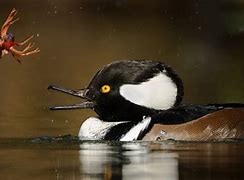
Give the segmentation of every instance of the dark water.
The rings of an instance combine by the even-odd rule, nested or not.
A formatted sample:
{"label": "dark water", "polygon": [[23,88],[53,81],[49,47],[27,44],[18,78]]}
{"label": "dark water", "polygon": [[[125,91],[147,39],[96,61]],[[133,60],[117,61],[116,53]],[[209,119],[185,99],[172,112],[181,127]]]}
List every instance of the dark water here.
{"label": "dark water", "polygon": [[244,175],[244,156],[243,152],[244,148],[244,142],[231,140],[224,142],[205,142],[203,143],[166,141],[164,142],[129,142],[93,141],[80,141],[78,138],[70,136],[64,136],[62,137],[44,137],[28,139],[1,139],[0,144],[0,154],[1,158],[0,165],[0,178],[3,179],[108,179],[164,179],[168,180],[187,179],[243,179]]}

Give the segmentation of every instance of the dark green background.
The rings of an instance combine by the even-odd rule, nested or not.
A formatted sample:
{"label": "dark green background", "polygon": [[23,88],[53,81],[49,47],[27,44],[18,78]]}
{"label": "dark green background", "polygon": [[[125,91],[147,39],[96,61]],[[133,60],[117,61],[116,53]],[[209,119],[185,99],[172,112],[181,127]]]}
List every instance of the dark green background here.
{"label": "dark green background", "polygon": [[33,34],[36,45],[42,49],[40,53],[23,59],[23,64],[18,64],[10,55],[0,59],[0,137],[28,137],[50,135],[77,134],[81,122],[86,118],[96,114],[89,110],[54,112],[50,112],[46,107],[57,104],[70,104],[79,102],[79,99],[46,90],[47,86],[53,83],[69,88],[84,88],[96,71],[102,66],[115,60],[128,59],[153,59],[162,61],[174,67],[184,81],[185,89],[185,96],[184,101],[188,103],[209,103],[244,102],[244,60],[244,3],[240,1],[199,1],[195,0],[179,1],[175,0],[161,1],[122,0],[118,1],[108,0],[42,0],[0,0],[0,23],[2,24],[12,8],[15,7],[18,11],[18,15],[21,19],[11,27],[10,31],[16,35],[16,40],[22,40],[29,35]]}

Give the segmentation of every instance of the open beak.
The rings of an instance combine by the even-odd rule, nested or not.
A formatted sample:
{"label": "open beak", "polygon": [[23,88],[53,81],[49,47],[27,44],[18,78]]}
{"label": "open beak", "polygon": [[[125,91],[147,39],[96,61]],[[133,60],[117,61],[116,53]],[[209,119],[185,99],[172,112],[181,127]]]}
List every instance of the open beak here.
{"label": "open beak", "polygon": [[70,90],[60,87],[54,85],[50,85],[49,84],[48,89],[51,89],[68,94],[74,96],[79,97],[83,99],[86,99],[89,101],[86,101],[79,104],[68,105],[58,106],[52,106],[48,108],[51,110],[63,110],[80,109],[88,108],[93,109],[95,105],[95,103],[94,102],[88,100],[89,99],[89,98],[86,97],[86,93],[88,92],[88,89],[74,90]]}

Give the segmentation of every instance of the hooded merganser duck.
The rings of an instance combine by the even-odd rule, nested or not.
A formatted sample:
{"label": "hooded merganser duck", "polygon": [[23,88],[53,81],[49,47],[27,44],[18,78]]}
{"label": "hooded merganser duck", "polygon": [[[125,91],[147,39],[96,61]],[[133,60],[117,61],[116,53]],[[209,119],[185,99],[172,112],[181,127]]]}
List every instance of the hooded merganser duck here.
{"label": "hooded merganser duck", "polygon": [[118,140],[122,141],[143,140],[164,140],[168,139],[196,141],[215,140],[221,140],[227,138],[244,138],[244,104],[238,103],[200,105],[182,104],[183,92],[183,82],[173,69],[167,65],[160,62],[152,61],[118,61],[107,65],[97,72],[89,84],[86,89],[72,90],[65,89],[51,84],[48,88],[66,93],[87,100],[79,104],[63,106],[53,106],[49,108],[52,110],[75,109],[91,108],[98,114],[98,117],[91,117],[84,121],[79,130],[79,136],[81,139],[98,140]]}

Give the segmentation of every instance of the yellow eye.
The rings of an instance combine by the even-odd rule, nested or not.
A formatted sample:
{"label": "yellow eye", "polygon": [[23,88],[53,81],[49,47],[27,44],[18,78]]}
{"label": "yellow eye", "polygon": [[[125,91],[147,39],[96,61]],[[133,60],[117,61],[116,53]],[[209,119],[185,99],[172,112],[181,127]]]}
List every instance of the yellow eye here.
{"label": "yellow eye", "polygon": [[106,93],[110,92],[111,88],[109,85],[103,85],[100,90],[102,93]]}

